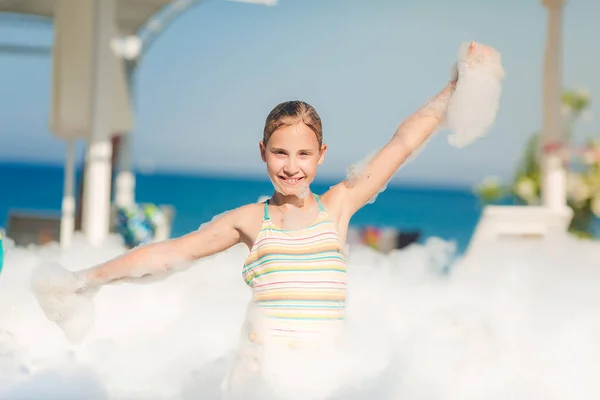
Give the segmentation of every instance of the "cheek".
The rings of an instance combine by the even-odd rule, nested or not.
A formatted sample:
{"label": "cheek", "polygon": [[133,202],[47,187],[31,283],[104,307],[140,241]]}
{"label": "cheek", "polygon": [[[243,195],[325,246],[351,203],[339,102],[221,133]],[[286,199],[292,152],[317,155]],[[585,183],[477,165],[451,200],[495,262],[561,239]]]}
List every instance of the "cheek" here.
{"label": "cheek", "polygon": [[299,163],[301,167],[302,170],[307,174],[315,174],[318,166],[318,158],[310,158],[312,159],[303,160]]}
{"label": "cheek", "polygon": [[279,159],[275,157],[270,156],[272,157],[267,157],[266,160],[267,170],[276,172],[282,169],[283,166],[283,162]]}

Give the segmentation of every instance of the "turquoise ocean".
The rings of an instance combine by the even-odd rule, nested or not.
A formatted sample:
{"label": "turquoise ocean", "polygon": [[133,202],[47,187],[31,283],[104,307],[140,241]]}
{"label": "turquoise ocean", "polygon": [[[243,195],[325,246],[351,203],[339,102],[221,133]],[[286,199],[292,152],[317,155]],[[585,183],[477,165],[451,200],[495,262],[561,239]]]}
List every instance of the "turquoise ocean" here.
{"label": "turquoise ocean", "polygon": [[[379,195],[375,203],[367,205],[353,217],[351,224],[358,227],[365,226],[392,227],[402,231],[421,231],[421,242],[433,236],[456,242],[459,251],[465,251],[481,212],[481,205],[469,188],[442,188],[392,185]],[[202,223],[208,221],[216,214],[257,200],[259,196],[272,194],[272,184],[267,180],[179,173],[149,173],[136,173],[136,201],[172,205],[176,212],[172,232],[175,237],[196,229]],[[5,226],[9,210],[59,212],[61,204],[63,187],[63,167],[59,165],[0,163],[0,172],[2,186],[0,200],[0,226]],[[311,187],[315,193],[321,194],[336,182],[318,181]]]}

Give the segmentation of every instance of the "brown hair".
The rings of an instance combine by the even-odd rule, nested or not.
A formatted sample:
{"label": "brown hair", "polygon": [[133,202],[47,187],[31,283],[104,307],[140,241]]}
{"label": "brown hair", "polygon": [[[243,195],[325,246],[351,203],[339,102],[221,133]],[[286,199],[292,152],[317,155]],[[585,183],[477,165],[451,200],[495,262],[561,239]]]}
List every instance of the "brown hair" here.
{"label": "brown hair", "polygon": [[322,124],[320,116],[312,106],[302,101],[288,101],[279,104],[270,112],[266,119],[263,136],[263,142],[265,146],[273,133],[282,126],[289,126],[299,121],[303,122],[307,126],[315,133],[320,147],[322,144]]}

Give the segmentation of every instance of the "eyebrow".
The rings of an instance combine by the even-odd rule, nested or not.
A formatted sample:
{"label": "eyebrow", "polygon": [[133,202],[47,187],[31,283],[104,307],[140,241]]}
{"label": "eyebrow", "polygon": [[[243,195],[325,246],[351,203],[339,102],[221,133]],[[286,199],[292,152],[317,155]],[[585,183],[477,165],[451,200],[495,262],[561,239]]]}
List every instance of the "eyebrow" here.
{"label": "eyebrow", "polygon": [[[271,148],[271,151],[274,152],[280,151],[285,152],[287,153],[288,151],[286,149],[280,148]],[[310,153],[314,151],[311,149],[302,149],[297,152],[308,152]]]}

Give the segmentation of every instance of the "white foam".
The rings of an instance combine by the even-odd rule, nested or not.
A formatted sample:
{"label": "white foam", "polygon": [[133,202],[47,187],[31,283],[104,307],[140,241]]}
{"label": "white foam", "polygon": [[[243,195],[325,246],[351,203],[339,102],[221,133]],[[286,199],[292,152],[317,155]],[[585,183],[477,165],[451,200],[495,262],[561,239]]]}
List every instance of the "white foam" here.
{"label": "white foam", "polygon": [[504,72],[501,65],[500,54],[494,49],[476,44],[472,52],[469,51],[469,43],[464,43],[460,50],[457,71],[459,77],[456,89],[449,101],[445,124],[452,132],[448,137],[449,144],[458,147],[464,147],[480,137],[484,136],[493,123],[497,114],[501,92],[501,82],[504,77]]}
{"label": "white foam", "polygon": [[283,195],[287,195],[294,194],[298,199],[303,200],[307,198],[311,194],[310,185],[304,183],[299,186],[294,193],[289,190],[284,190],[280,185],[270,178],[272,184],[275,191]]}
{"label": "white foam", "polygon": [[[346,353],[324,352],[320,358],[306,358],[277,370],[280,385],[274,391],[293,399],[292,386],[313,390],[313,398],[362,399],[600,399],[600,290],[600,244],[566,237],[546,242],[515,242],[490,246],[480,259],[454,260],[453,244],[436,239],[385,256],[362,246],[352,247],[349,264],[348,331]],[[76,345],[70,344],[60,327],[48,320],[34,298],[29,285],[30,273],[41,262],[57,262],[72,271],[102,262],[125,250],[114,237],[103,249],[91,248],[78,235],[71,250],[61,253],[57,246],[9,250],[0,279],[0,399],[143,398],[172,399],[217,398],[238,340],[250,294],[241,277],[241,266],[248,250],[240,245],[164,280],[145,285],[125,283],[105,287],[94,296],[95,317],[87,335]],[[293,378],[307,363],[315,386],[305,385]],[[450,262],[453,269],[448,275],[443,272]]]}
{"label": "white foam", "polygon": [[[356,185],[360,180],[370,178],[369,174],[365,173],[366,169],[378,152],[372,152],[364,158],[358,162],[348,167],[347,172],[345,183],[348,187],[352,187]],[[388,181],[379,190],[375,195],[368,200],[366,204],[371,204],[375,202],[379,194],[383,192],[387,189]]]}
{"label": "white foam", "polygon": [[317,204],[314,204],[304,209],[299,207],[292,206],[282,213],[281,228],[285,230],[297,230],[302,229],[312,224],[317,219],[319,212]]}
{"label": "white foam", "polygon": [[66,270],[54,262],[42,262],[32,275],[32,289],[48,319],[57,323],[71,342],[79,342],[88,331],[93,321],[94,311],[92,300],[95,292],[88,292],[78,293],[85,285],[82,279],[78,279],[74,273]]}

